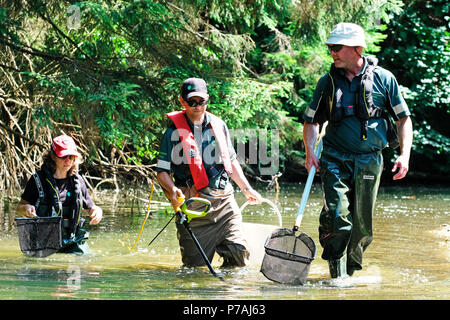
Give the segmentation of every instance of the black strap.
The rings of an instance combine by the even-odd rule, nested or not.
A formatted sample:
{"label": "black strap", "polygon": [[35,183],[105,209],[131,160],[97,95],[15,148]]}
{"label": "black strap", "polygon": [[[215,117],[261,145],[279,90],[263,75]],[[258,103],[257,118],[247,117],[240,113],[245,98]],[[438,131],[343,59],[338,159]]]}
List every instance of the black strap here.
{"label": "black strap", "polygon": [[[50,189],[47,190],[50,192],[50,207],[53,208],[56,213],[56,216],[62,216],[63,212],[62,203],[59,198],[59,193],[60,195],[59,189],[56,183],[56,181],[51,173],[48,169],[44,169],[44,172],[46,180],[49,185]],[[53,215],[53,209],[51,215],[52,217]]]}
{"label": "black strap", "polygon": [[37,185],[38,194],[38,198],[35,204],[36,211],[38,209],[40,202],[45,200],[45,195],[43,187],[40,179],[38,174],[36,173],[35,173],[32,175],[35,181],[36,187]]}

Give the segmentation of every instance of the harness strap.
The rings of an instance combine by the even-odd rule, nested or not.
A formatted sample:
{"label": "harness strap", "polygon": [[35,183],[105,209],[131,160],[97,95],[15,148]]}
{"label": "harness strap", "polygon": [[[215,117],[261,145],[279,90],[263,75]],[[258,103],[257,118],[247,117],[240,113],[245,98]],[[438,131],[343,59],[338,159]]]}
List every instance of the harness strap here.
{"label": "harness strap", "polygon": [[335,87],[335,82],[336,68],[333,63],[328,74],[329,80],[326,87],[323,92],[329,97],[320,100],[319,105],[327,101],[330,106],[325,105],[321,107],[330,107],[325,109],[324,115],[318,114],[317,120],[323,121],[330,120],[333,122],[338,122],[344,117],[354,115],[360,120],[361,126],[361,140],[367,140],[368,118],[382,118],[386,120],[387,124],[387,138],[390,147],[395,149],[398,145],[398,138],[389,115],[396,119],[395,113],[393,111],[389,93],[385,87],[387,101],[386,110],[376,107],[373,102],[372,94],[374,78],[374,71],[377,66],[378,62],[377,58],[366,57],[367,61],[366,69],[361,78],[359,88],[356,93],[355,106],[342,106],[339,101],[339,95],[342,95],[339,89]]}

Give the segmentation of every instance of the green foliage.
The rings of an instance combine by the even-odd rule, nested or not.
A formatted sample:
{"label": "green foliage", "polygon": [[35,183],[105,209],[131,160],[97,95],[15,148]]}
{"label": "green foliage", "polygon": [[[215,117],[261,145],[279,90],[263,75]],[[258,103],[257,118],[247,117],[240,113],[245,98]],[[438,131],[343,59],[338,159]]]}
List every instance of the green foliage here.
{"label": "green foliage", "polygon": [[401,16],[393,15],[388,30],[389,38],[382,44],[385,48],[381,55],[382,62],[395,74],[402,85],[406,86],[404,95],[413,115],[415,141],[413,147],[417,160],[426,159],[429,169],[450,173],[449,157],[450,143],[450,130],[447,124],[450,120],[450,110],[448,106],[450,99],[450,49],[449,45],[450,35],[449,29],[450,23],[450,5],[447,1],[439,0],[426,1],[412,1]]}
{"label": "green foliage", "polygon": [[[151,164],[157,155],[159,140],[166,126],[165,113],[180,108],[178,100],[180,86],[185,78],[196,76],[207,80],[211,98],[209,110],[223,118],[231,129],[279,129],[282,161],[301,162],[301,115],[310,101],[318,79],[329,67],[331,60],[324,42],[334,24],[344,21],[354,22],[363,26],[367,33],[368,53],[379,54],[384,62],[410,90],[406,92],[416,123],[416,137],[422,141],[414,145],[415,152],[430,156],[448,153],[448,127],[436,124],[436,120],[448,115],[448,18],[448,4],[444,1],[413,2],[401,13],[401,0],[346,0],[342,1],[274,0],[184,0],[180,1],[122,0],[76,1],[36,0],[22,1],[0,0],[0,31],[0,65],[10,67],[10,61],[14,60],[15,81],[31,92],[31,106],[36,126],[46,126],[58,130],[70,125],[82,137],[95,157],[97,147],[105,155],[115,148],[128,153],[127,162]],[[17,89],[4,80],[2,87],[7,98],[16,98]],[[79,9],[80,17],[67,9],[71,6]],[[78,28],[70,24],[74,18],[79,20]],[[18,108],[17,119],[23,119],[23,112]]]}

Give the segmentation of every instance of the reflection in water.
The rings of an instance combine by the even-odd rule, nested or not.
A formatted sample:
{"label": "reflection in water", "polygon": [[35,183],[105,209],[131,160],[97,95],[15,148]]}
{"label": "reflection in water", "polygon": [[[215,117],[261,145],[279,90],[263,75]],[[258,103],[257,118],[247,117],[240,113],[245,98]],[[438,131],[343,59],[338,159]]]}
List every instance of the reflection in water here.
{"label": "reflection in water", "polygon": [[[450,299],[450,244],[449,209],[450,189],[410,188],[384,188],[380,190],[374,221],[374,241],[365,253],[362,271],[357,271],[354,276],[342,279],[330,279],[326,262],[320,256],[322,251],[317,236],[318,218],[322,203],[320,187],[314,185],[300,229],[314,239],[318,248],[316,258],[312,263],[307,283],[303,286],[293,286],[277,284],[265,278],[259,270],[264,252],[263,245],[268,234],[278,227],[279,220],[270,205],[248,206],[243,211],[244,228],[249,244],[252,259],[246,268],[220,269],[221,262],[216,256],[212,263],[215,269],[224,273],[225,283],[212,276],[207,268],[183,268],[181,263],[175,225],[171,223],[152,245],[148,246],[149,242],[171,217],[172,212],[165,209],[166,201],[157,195],[152,206],[152,214],[135,249],[130,250],[139,232],[147,206],[146,194],[129,198],[116,193],[102,195],[96,200],[104,209],[105,218],[99,226],[89,226],[90,236],[89,243],[92,254],[82,256],[55,254],[43,259],[28,258],[20,252],[14,221],[15,204],[2,201],[0,211],[0,299],[373,299]],[[282,215],[283,227],[292,227],[303,190],[299,185],[285,185],[276,199],[274,193],[263,193],[264,197],[276,203]],[[237,199],[240,205],[246,201],[239,192]]]}

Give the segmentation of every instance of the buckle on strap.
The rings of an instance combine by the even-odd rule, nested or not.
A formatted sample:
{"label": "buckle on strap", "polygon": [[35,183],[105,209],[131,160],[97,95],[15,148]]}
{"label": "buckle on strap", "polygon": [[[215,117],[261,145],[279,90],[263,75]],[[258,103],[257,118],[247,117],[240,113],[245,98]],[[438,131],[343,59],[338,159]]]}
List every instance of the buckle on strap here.
{"label": "buckle on strap", "polygon": [[190,187],[194,186],[194,182],[192,178],[188,179],[184,181],[180,181],[180,180],[175,181],[175,185],[178,187],[185,187],[192,188]]}

